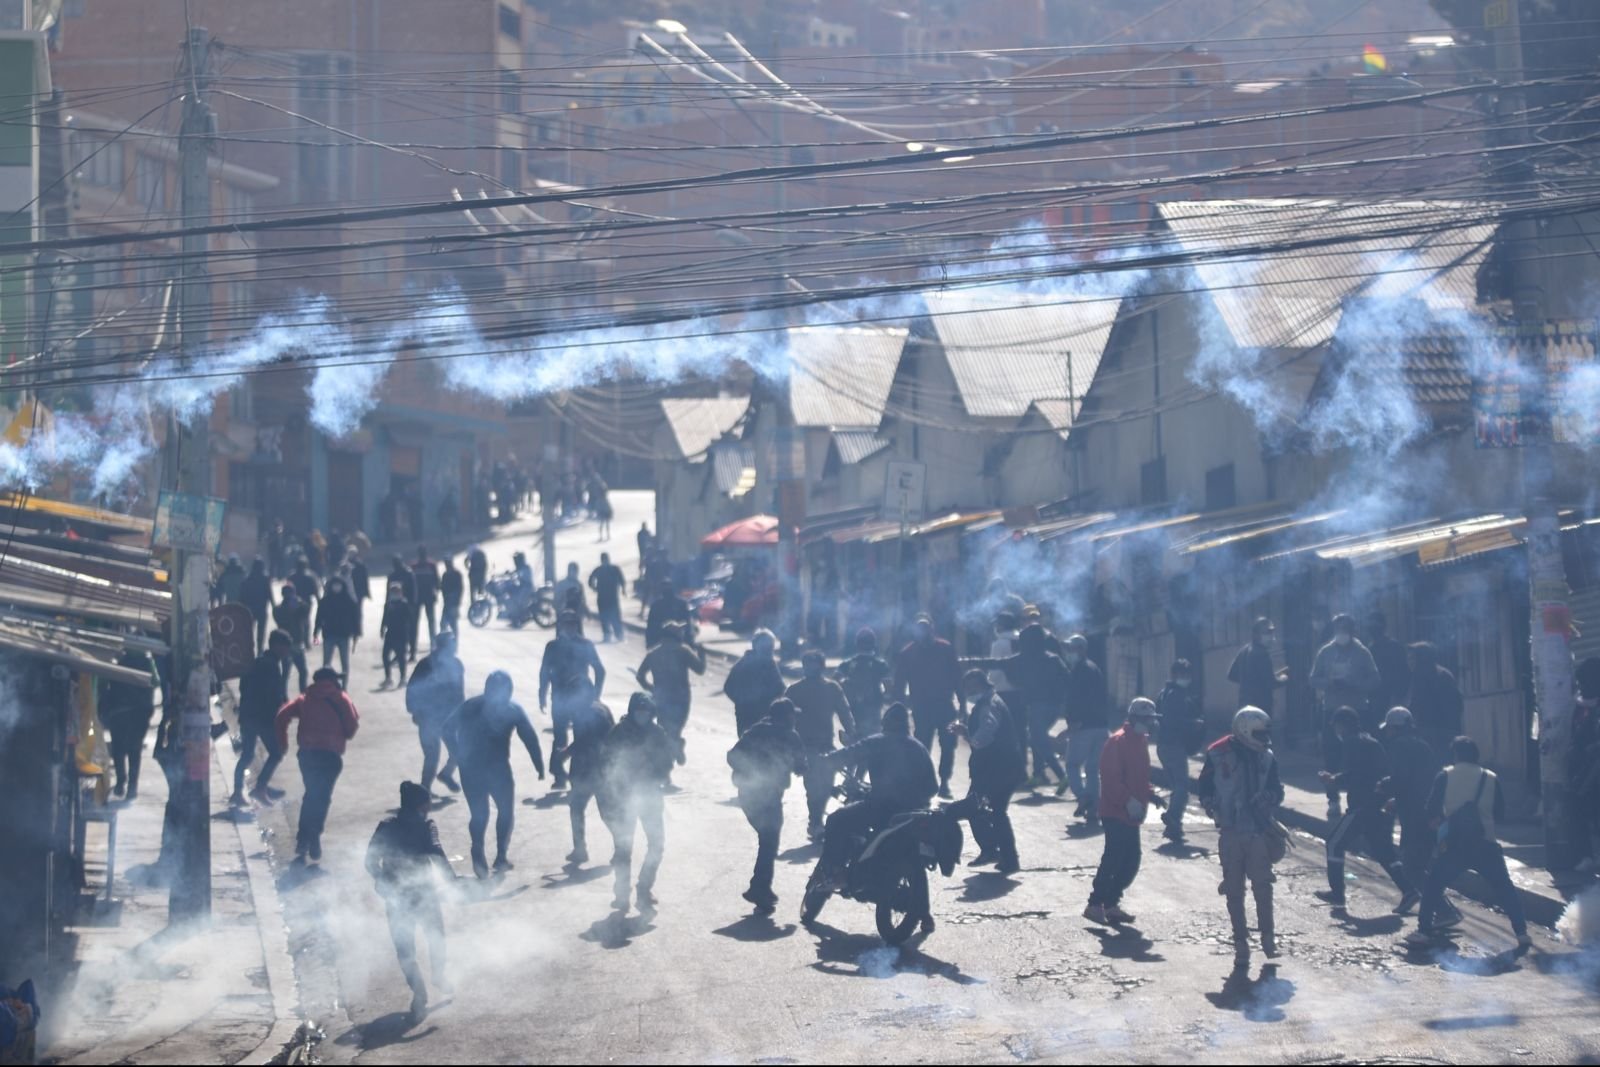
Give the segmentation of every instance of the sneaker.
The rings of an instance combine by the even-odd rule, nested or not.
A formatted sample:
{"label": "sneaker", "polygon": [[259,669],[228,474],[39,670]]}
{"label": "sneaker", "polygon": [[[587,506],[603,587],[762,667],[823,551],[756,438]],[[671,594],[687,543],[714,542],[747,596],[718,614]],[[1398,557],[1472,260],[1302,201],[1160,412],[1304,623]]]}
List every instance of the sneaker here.
{"label": "sneaker", "polygon": [[1464,921],[1464,917],[1460,911],[1453,908],[1449,912],[1436,917],[1433,927],[1435,929],[1447,929],[1457,927]]}
{"label": "sneaker", "polygon": [[308,850],[310,860],[314,862],[320,862],[322,855],[320,840],[310,844]]}
{"label": "sneaker", "polygon": [[769,912],[775,909],[778,902],[777,895],[769,891],[764,893],[752,888],[745,891],[741,897],[760,910]]}
{"label": "sneaker", "polygon": [[920,921],[919,928],[921,933],[925,935],[933,933],[936,928],[936,924],[934,918],[929,914],[925,914]]}
{"label": "sneaker", "polygon": [[1320,900],[1335,907],[1344,907],[1346,903],[1345,894],[1331,890],[1319,890],[1314,893],[1315,897]]}
{"label": "sneaker", "polygon": [[999,855],[988,852],[979,852],[981,853],[968,863],[967,866],[975,868],[995,864],[999,861]]}
{"label": "sneaker", "polygon": [[1423,930],[1419,929],[1404,937],[1404,943],[1409,946],[1421,948],[1430,947],[1436,944],[1440,938],[1436,929]]}
{"label": "sneaker", "polygon": [[1125,911],[1115,904],[1104,908],[1105,913],[1110,922],[1114,924],[1131,924],[1135,919],[1134,915]]}
{"label": "sneaker", "polygon": [[269,807],[273,805],[274,801],[270,794],[264,790],[258,788],[251,790],[249,797],[262,807]]}
{"label": "sneaker", "polygon": [[1041,775],[1035,774],[1026,779],[1023,784],[1023,787],[1030,790],[1035,790],[1045,787],[1050,784],[1047,779]]}
{"label": "sneaker", "polygon": [[1516,944],[1516,948],[1518,952],[1527,952],[1532,950],[1533,943],[1529,934],[1523,933],[1517,937]]}
{"label": "sneaker", "polygon": [[589,858],[587,851],[581,848],[572,850],[566,857],[567,862],[576,865],[580,865],[587,862]]}
{"label": "sneaker", "polygon": [[1411,910],[1419,904],[1421,899],[1421,894],[1413,890],[1404,894],[1398,903],[1392,910],[1392,914],[1399,915],[1409,914]]}
{"label": "sneaker", "polygon": [[413,1022],[420,1023],[427,1015],[427,999],[425,991],[419,990],[414,992],[410,1007],[410,1015]]}
{"label": "sneaker", "polygon": [[437,777],[452,793],[460,793],[461,787],[455,777],[448,772],[439,773]]}
{"label": "sneaker", "polygon": [[[1069,792],[1070,786],[1065,778],[1056,783],[1054,790],[1054,795],[1058,797],[1063,797]],[[1078,811],[1082,810],[1081,803]]]}
{"label": "sneaker", "polygon": [[262,788],[262,791],[273,800],[279,800],[287,795],[285,790],[274,787],[267,786]]}
{"label": "sneaker", "polygon": [[1008,875],[1016,873],[1021,869],[1019,861],[1016,857],[1006,859],[1002,859],[996,866],[997,873],[1004,875]]}
{"label": "sneaker", "polygon": [[506,872],[514,869],[514,864],[505,857],[501,856],[494,861],[493,870],[499,872]]}
{"label": "sneaker", "polygon": [[1113,925],[1107,913],[1107,909],[1102,905],[1090,903],[1083,912],[1083,918],[1100,925]]}
{"label": "sneaker", "polygon": [[1278,958],[1280,954],[1274,937],[1267,935],[1263,935],[1262,940],[1262,952],[1264,956],[1270,959],[1274,959]]}
{"label": "sneaker", "polygon": [[113,796],[120,798],[125,795],[126,788],[124,782],[117,782],[114,786],[112,792]]}
{"label": "sneaker", "polygon": [[812,840],[820,839],[824,834],[824,829],[823,824],[814,822],[808,825],[807,831],[808,837]]}
{"label": "sneaker", "polygon": [[953,794],[947,783],[940,786],[937,794],[939,798],[947,800],[954,800]]}
{"label": "sneaker", "polygon": [[243,794],[236,792],[230,798],[229,804],[230,808],[239,809],[247,808],[249,805]]}
{"label": "sneaker", "polygon": [[1184,832],[1181,828],[1173,827],[1167,827],[1163,832],[1163,837],[1168,841],[1177,844],[1182,844],[1185,840],[1185,836]]}
{"label": "sneaker", "polygon": [[1084,802],[1080,800],[1077,803],[1073,813],[1073,818],[1081,819],[1086,817],[1087,813],[1087,808]]}

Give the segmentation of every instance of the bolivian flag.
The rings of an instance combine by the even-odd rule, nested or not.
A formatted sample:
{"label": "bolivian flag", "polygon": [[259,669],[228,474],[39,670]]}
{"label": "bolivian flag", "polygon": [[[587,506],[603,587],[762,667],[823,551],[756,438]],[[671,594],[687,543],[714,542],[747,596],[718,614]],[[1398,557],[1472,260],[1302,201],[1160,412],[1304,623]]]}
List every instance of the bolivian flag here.
{"label": "bolivian flag", "polygon": [[1363,59],[1366,72],[1371,73],[1382,73],[1387,71],[1387,59],[1374,45],[1368,44],[1363,47]]}

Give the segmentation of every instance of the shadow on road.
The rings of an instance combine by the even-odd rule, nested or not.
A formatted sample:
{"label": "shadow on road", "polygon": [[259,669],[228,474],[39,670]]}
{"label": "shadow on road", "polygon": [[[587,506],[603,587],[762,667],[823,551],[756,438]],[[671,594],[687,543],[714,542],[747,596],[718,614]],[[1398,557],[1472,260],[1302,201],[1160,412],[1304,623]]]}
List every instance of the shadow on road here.
{"label": "shadow on road", "polygon": [[1191,859],[1208,857],[1212,854],[1211,850],[1198,846],[1180,842],[1166,842],[1156,848],[1155,852],[1162,855],[1178,859]]}
{"label": "shadow on road", "polygon": [[821,842],[809,842],[804,845],[796,846],[779,853],[777,859],[794,864],[810,863],[820,855]]}
{"label": "shadow on road", "polygon": [[593,923],[589,929],[578,936],[582,939],[597,944],[606,949],[621,949],[632,944],[633,939],[656,929],[651,917],[644,914],[630,916],[625,913],[613,910],[605,917]]}
{"label": "shadow on road", "polygon": [[997,872],[983,872],[968,876],[963,882],[964,888],[957,900],[970,903],[990,901],[1004,897],[1020,886],[1020,882],[1010,876],[1002,875]]}
{"label": "shadow on road", "polygon": [[279,891],[286,893],[317,882],[327,877],[327,871],[319,865],[296,863],[284,869],[277,879]]}
{"label": "shadow on road", "polygon": [[1429,1030],[1447,1032],[1484,1029],[1500,1027],[1514,1027],[1520,1024],[1520,1016],[1513,1013],[1479,1016],[1462,1016],[1427,1020],[1422,1024]]}
{"label": "shadow on road", "polygon": [[1360,917],[1351,915],[1343,909],[1336,908],[1331,912],[1338,926],[1343,932],[1351,936],[1359,937],[1390,936],[1400,931],[1405,924],[1405,917],[1391,914],[1373,917]]}
{"label": "shadow on road", "polygon": [[356,1028],[340,1039],[339,1043],[358,1045],[364,1052],[390,1046],[410,1044],[428,1037],[437,1031],[437,1026],[430,1025],[425,1029],[412,1032],[413,1023],[409,1013],[396,1011],[386,1014]]}
{"label": "shadow on road", "polygon": [[1124,924],[1113,929],[1090,927],[1089,932],[1100,940],[1102,954],[1112,958],[1123,959],[1139,963],[1164,962],[1165,957],[1158,953],[1151,951],[1155,943],[1134,926]]}
{"label": "shadow on road", "polygon": [[960,985],[980,984],[981,980],[963,973],[957,965],[926,954],[920,949],[921,938],[899,947],[888,946],[876,935],[850,934],[822,922],[813,922],[807,929],[817,937],[818,961],[811,966],[822,973],[839,976],[884,979],[903,973],[942,978]]}
{"label": "shadow on road", "polygon": [[777,924],[770,915],[759,913],[752,913],[726,926],[712,930],[714,934],[745,942],[768,942],[790,937],[798,928],[792,923]]}
{"label": "shadow on road", "polygon": [[541,889],[559,889],[592,882],[610,873],[610,866],[577,867],[569,864],[563,867],[561,874],[543,874]]}
{"label": "shadow on road", "polygon": [[1088,838],[1101,836],[1104,832],[1098,823],[1091,825],[1084,822],[1075,822],[1068,825],[1065,831],[1065,836],[1072,839]]}
{"label": "shadow on road", "polygon": [[1432,964],[1447,972],[1483,977],[1493,977],[1520,970],[1521,949],[1513,948],[1489,956],[1465,955],[1453,941],[1446,939],[1429,946],[1401,945],[1401,953],[1409,962],[1421,965]]}
{"label": "shadow on road", "polygon": [[1072,798],[1066,795],[1057,796],[1052,793],[1031,792],[1024,796],[1013,799],[1012,806],[1021,807],[1042,807],[1050,805],[1068,803]]}
{"label": "shadow on road", "polygon": [[1264,964],[1258,978],[1252,980],[1246,970],[1235,971],[1229,975],[1220,991],[1206,994],[1206,999],[1219,1009],[1239,1013],[1248,1021],[1272,1023],[1284,1021],[1285,1015],[1283,1008],[1293,998],[1296,988],[1292,981],[1278,977],[1277,964]]}
{"label": "shadow on road", "polygon": [[548,809],[568,806],[569,800],[568,793],[564,792],[549,792],[537,797],[524,797],[521,803],[538,809]]}

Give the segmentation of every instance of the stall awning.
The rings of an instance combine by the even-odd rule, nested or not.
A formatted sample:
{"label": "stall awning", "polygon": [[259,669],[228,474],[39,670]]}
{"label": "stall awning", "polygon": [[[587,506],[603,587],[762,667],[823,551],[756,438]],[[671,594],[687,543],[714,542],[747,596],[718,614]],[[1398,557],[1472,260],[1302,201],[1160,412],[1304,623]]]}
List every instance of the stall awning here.
{"label": "stall awning", "polygon": [[1322,560],[1347,562],[1354,567],[1366,567],[1413,555],[1420,563],[1441,562],[1462,551],[1481,552],[1487,547],[1503,546],[1517,541],[1514,531],[1525,524],[1525,519],[1496,513],[1451,520],[1429,519],[1383,530],[1337,538],[1263,556],[1258,562],[1271,562],[1309,553]]}
{"label": "stall awning", "polygon": [[0,622],[0,649],[43,659],[111,681],[153,688],[155,683],[152,673],[121,666],[100,656],[114,656],[122,647],[112,634],[75,635],[69,636],[48,629],[24,627],[12,621]]}

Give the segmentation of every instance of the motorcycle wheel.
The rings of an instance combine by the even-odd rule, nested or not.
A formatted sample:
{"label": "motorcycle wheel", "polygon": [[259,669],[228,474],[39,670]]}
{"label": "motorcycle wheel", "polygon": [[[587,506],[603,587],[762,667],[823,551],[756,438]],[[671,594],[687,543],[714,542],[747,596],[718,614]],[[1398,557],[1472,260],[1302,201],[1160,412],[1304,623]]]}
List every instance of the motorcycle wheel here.
{"label": "motorcycle wheel", "polygon": [[469,623],[478,628],[483,628],[491,621],[493,610],[492,602],[487,599],[479,599],[472,602],[469,607],[467,615]]}
{"label": "motorcycle wheel", "polygon": [[830,895],[826,888],[814,876],[808,883],[802,902],[800,917],[802,924],[809,924],[816,920]]}
{"label": "motorcycle wheel", "polygon": [[555,627],[557,620],[557,612],[553,599],[541,597],[534,611],[533,617],[535,622],[542,628],[551,629]]}
{"label": "motorcycle wheel", "polygon": [[926,872],[919,867],[913,871],[901,874],[896,883],[876,905],[876,924],[881,937],[888,945],[897,946],[907,941],[917,927],[921,917],[918,902],[926,899]]}

